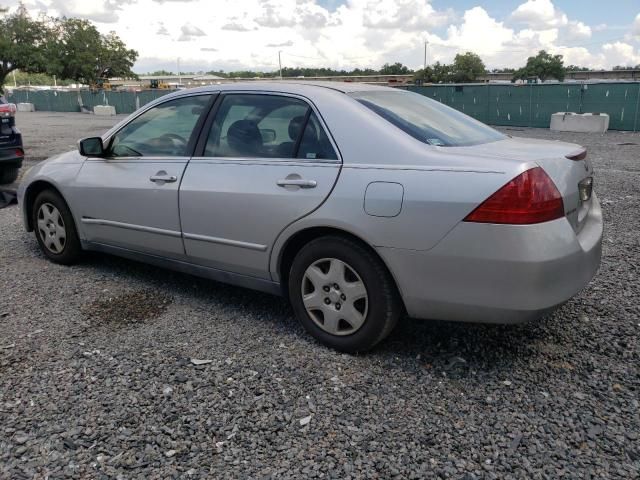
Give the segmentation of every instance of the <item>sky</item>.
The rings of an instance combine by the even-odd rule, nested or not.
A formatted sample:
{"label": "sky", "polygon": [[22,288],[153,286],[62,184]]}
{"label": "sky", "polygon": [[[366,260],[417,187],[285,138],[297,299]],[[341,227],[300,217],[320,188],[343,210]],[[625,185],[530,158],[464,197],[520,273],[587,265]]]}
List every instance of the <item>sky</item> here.
{"label": "sky", "polygon": [[[640,65],[640,0],[259,0],[22,0],[32,14],[44,13],[55,16],[70,16],[90,19],[103,32],[115,31],[129,46],[140,53],[133,70],[142,73],[163,69],[176,72],[180,61],[180,71],[277,70],[280,51],[283,66],[294,67],[325,66],[338,69],[378,68],[385,63],[401,62],[413,69],[421,68],[424,61],[424,46],[427,41],[427,63],[451,62],[457,53],[472,51],[480,55],[488,68],[517,67],[524,65],[527,57],[542,49],[564,56],[565,63],[595,68],[610,68],[615,65]],[[16,9],[18,0],[0,0],[0,4]]]}

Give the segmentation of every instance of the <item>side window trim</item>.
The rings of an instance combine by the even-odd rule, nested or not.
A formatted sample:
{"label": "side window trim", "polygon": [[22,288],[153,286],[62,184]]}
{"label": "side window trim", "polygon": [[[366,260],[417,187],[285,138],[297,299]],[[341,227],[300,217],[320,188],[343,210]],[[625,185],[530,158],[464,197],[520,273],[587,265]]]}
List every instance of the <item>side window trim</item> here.
{"label": "side window trim", "polygon": [[[288,97],[301,100],[308,106],[308,115],[304,127],[305,129],[311,115],[315,114],[322,129],[329,140],[337,158],[336,160],[309,159],[291,158],[273,158],[263,157],[250,159],[271,162],[290,162],[292,161],[300,163],[319,163],[342,164],[343,162],[341,153],[335,141],[322,116],[313,102],[306,97],[299,95],[283,92],[251,90],[225,90],[220,92],[205,121],[202,127],[197,144],[191,159],[195,161],[214,158],[225,160],[233,160],[233,157],[208,157],[204,155],[210,129],[219,111],[222,102],[226,96],[235,94],[250,95],[264,95]],[[297,156],[300,143],[296,145],[295,154]]]}
{"label": "side window trim", "polygon": [[[107,146],[107,150],[111,149],[113,141],[116,135],[134,121],[152,109],[173,101],[190,97],[202,96],[206,96],[210,97],[204,112],[199,117],[195,124],[188,142],[185,155],[178,157],[165,157],[168,158],[189,158],[194,156],[195,151],[199,137],[202,136],[203,129],[202,128],[204,123],[220,96],[220,91],[215,91],[211,92],[199,92],[180,95],[167,99],[160,98],[164,101],[152,102],[139,110],[135,116],[133,116],[125,123],[118,126],[117,130],[109,132],[103,139],[103,143]],[[132,160],[146,158],[143,156],[133,157],[105,157],[109,159],[116,159],[120,161]]]}
{"label": "side window trim", "polygon": [[302,124],[301,129],[295,144],[292,154],[292,159],[297,159],[301,143],[302,143],[305,133],[312,111],[311,107],[308,106],[303,123]]}

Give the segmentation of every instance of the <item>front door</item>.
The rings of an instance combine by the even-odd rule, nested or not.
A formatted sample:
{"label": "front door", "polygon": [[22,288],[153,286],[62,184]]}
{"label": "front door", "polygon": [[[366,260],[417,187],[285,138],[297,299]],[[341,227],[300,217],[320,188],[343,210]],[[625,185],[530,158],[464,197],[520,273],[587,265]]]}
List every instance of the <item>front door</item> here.
{"label": "front door", "polygon": [[219,101],[217,112],[210,126],[206,144],[202,144],[186,170],[180,191],[180,212],[186,253],[192,262],[222,270],[262,278],[269,278],[269,255],[273,244],[278,235],[286,226],[316,209],[329,194],[339,174],[341,163],[321,121],[309,104],[301,98],[273,94],[245,93],[239,94],[225,94]]}
{"label": "front door", "polygon": [[199,120],[205,116],[212,95],[197,95],[170,100],[153,107],[134,119],[112,136],[108,143],[108,152],[106,158],[88,158],[79,172],[72,194],[79,198],[73,203],[80,206],[78,214],[84,237],[92,242],[125,248],[142,252],[183,258],[184,254],[178,207],[178,189],[196,141]]}

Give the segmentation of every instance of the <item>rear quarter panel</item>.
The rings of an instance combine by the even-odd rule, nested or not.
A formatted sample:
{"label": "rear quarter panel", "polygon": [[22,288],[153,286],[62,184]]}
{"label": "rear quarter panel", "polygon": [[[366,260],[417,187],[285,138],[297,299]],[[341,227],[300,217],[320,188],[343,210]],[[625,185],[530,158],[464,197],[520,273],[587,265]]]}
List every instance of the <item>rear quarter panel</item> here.
{"label": "rear quarter panel", "polygon": [[[510,172],[506,172],[418,167],[401,167],[395,166],[386,168],[345,165],[332,193],[320,208],[286,228],[276,241],[271,259],[271,273],[277,279],[279,255],[287,240],[300,231],[315,227],[331,227],[348,232],[362,239],[373,247],[384,247],[422,251],[431,249],[483,199],[487,197],[514,175]],[[401,212],[395,217],[380,217],[367,214],[364,207],[365,192],[370,184],[377,181],[400,183],[404,189]]]}

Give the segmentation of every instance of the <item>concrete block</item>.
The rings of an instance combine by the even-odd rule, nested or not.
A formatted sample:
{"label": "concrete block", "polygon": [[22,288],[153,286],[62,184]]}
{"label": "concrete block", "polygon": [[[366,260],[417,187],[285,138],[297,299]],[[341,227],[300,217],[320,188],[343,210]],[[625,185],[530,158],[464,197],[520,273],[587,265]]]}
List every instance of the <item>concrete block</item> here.
{"label": "concrete block", "polygon": [[608,130],[610,118],[608,114],[596,114],[590,113],[578,114],[571,112],[560,112],[552,114],[551,118],[550,129],[553,131],[576,132],[595,133],[603,133]]}
{"label": "concrete block", "polygon": [[94,107],[94,113],[95,115],[104,116],[111,116],[116,115],[116,112],[115,107],[106,105],[99,105]]}
{"label": "concrete block", "polygon": [[35,108],[34,104],[30,103],[18,103],[17,106],[17,111],[22,112],[34,112]]}

